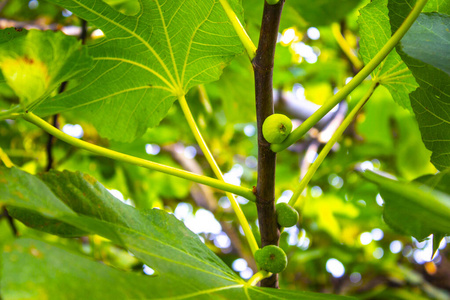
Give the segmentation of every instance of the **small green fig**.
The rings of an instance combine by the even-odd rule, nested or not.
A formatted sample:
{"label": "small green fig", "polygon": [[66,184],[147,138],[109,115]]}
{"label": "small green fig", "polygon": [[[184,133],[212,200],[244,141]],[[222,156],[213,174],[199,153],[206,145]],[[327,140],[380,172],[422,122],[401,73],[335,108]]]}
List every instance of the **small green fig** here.
{"label": "small green fig", "polygon": [[291,227],[297,224],[297,223],[299,219],[299,213],[292,207],[289,204],[285,203],[278,203],[276,206],[277,221],[280,226],[283,227]]}
{"label": "small green fig", "polygon": [[280,247],[273,245],[268,245],[260,249],[255,252],[255,258],[256,262],[260,268],[260,269],[265,270],[272,273],[280,273],[286,268],[287,264],[287,257],[284,251]]}
{"label": "small green fig", "polygon": [[292,129],[292,123],[290,119],[286,116],[282,114],[273,114],[268,117],[265,120],[262,127],[263,136],[269,143],[273,144],[277,144],[283,142],[287,137],[290,133]]}
{"label": "small green fig", "polygon": [[266,0],[266,2],[270,5],[274,5],[278,3],[280,1],[278,0]]}

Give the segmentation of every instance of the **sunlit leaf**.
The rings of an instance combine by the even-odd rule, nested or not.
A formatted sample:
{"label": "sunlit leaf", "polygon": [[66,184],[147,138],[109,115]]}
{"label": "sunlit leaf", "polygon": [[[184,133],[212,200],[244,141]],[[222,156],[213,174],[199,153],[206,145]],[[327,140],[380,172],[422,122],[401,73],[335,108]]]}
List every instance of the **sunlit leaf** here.
{"label": "sunlit leaf", "polygon": [[[366,65],[380,50],[387,42],[391,36],[391,28],[388,15],[389,13],[387,6],[389,0],[375,0],[360,10],[361,15],[358,19],[358,23],[360,27],[360,53]],[[391,94],[395,102],[405,108],[411,110],[411,106],[408,95],[417,88],[417,84],[408,68],[394,49],[386,58],[372,73],[372,77],[379,79],[381,84],[387,88]]]}
{"label": "sunlit leaf", "polygon": [[87,51],[76,38],[66,36],[60,32],[30,30],[29,32],[20,30],[18,34],[16,29],[11,28],[3,30],[0,40],[0,68],[7,83],[19,97],[22,105],[25,109],[29,109],[41,101],[59,86],[63,82],[68,80],[89,69],[92,64],[92,59],[88,56]]}
{"label": "sunlit leaf", "polygon": [[[140,1],[141,9],[136,16],[127,16],[115,10],[102,1],[88,0],[52,0],[53,3],[61,5],[102,30],[106,37],[89,48],[89,53],[94,56],[94,68],[88,73],[77,87],[41,105],[35,113],[42,115],[47,115],[78,108],[97,128],[101,135],[117,140],[130,141],[143,134],[147,128],[156,126],[165,116],[177,96],[186,94],[191,87],[218,79],[223,69],[234,56],[244,50],[241,43],[220,3],[213,0],[196,1],[192,0],[175,0],[168,2],[145,0]],[[239,15],[242,11],[237,0],[229,1]]]}

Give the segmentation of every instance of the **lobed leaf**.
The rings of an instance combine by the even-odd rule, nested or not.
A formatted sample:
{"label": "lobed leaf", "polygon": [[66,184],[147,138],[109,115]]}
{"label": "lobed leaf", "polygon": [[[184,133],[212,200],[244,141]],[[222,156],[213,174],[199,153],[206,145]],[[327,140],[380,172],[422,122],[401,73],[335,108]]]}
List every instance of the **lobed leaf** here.
{"label": "lobed leaf", "polygon": [[[148,127],[155,127],[164,118],[172,104],[181,95],[185,95],[191,87],[218,79],[223,69],[232,58],[243,51],[241,43],[219,1],[211,0],[196,1],[192,0],[140,0],[140,12],[134,16],[125,15],[115,10],[103,1],[87,0],[51,0],[51,2],[62,6],[101,29],[106,36],[88,49],[94,57],[94,68],[88,72],[78,86],[42,104],[35,112],[42,116],[49,115],[72,109],[77,109],[93,122],[101,135],[115,140],[130,141],[143,134]],[[231,5],[239,13],[242,9],[238,4],[238,0],[231,0]]]}

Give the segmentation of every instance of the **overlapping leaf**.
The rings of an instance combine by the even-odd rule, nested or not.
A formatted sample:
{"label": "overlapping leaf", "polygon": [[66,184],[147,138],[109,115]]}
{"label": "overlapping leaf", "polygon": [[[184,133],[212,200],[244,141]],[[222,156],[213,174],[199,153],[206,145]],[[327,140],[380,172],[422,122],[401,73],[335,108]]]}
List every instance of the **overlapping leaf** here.
{"label": "overlapping leaf", "polygon": [[[363,59],[366,64],[375,56],[391,37],[391,27],[389,21],[389,12],[387,6],[389,0],[375,0],[370,3],[360,11],[361,15],[358,19],[358,23],[360,27],[360,53]],[[373,71],[372,76],[380,79],[380,83],[388,89],[396,103],[407,109],[411,110],[411,107],[408,94],[417,88],[417,84],[408,68],[394,49],[379,66]]]}
{"label": "overlapping leaf", "polygon": [[401,43],[403,52],[407,55],[430,65],[450,75],[450,57],[448,54],[450,47],[450,16],[437,13],[421,13],[416,21],[402,40]]}
{"label": "overlapping leaf", "polygon": [[379,186],[380,193],[385,202],[384,207],[384,219],[386,223],[394,229],[404,234],[411,235],[420,241],[432,234],[439,236],[450,235],[450,196],[449,192],[450,182],[450,173],[448,172],[424,177],[412,182],[403,182],[391,179],[370,171],[364,171],[363,176]]}
{"label": "overlapping leaf", "polygon": [[[406,35],[397,49],[403,60],[411,71],[420,87],[409,95],[412,107],[416,116],[425,146],[432,151],[431,161],[438,169],[443,170],[450,167],[450,76],[446,71],[446,58],[442,59],[436,58],[435,48],[446,52],[449,36],[448,16],[436,12],[432,13],[422,13],[411,29]],[[413,5],[414,1],[410,0],[389,1],[390,21],[394,31],[408,14],[408,7]],[[449,8],[447,0],[434,0],[426,6],[426,11],[441,11],[446,12]],[[429,45],[434,45],[430,49]]]}
{"label": "overlapping leaf", "polygon": [[[71,109],[80,109],[94,124],[102,135],[117,140],[130,141],[143,134],[147,128],[156,126],[167,113],[172,104],[180,95],[184,95],[192,86],[216,80],[227,63],[237,54],[242,52],[243,48],[219,1],[211,0],[196,1],[192,0],[140,0],[141,10],[136,16],[127,16],[115,10],[102,1],[88,0],[51,0],[51,2],[61,5],[102,30],[106,37],[98,43],[90,47],[90,53],[94,56],[95,66],[84,78],[79,86],[41,105],[35,112],[40,115],[48,115]],[[229,2],[238,13],[243,9],[238,6],[238,0],[233,0]]]}
{"label": "overlapping leaf", "polygon": [[428,86],[423,88],[422,86],[410,95],[411,103],[416,116],[425,146],[432,151],[431,161],[437,169],[442,170],[450,168],[450,77],[443,72],[426,65],[421,71],[423,76],[423,84]]}
{"label": "overlapping leaf", "polygon": [[[51,172],[42,176],[42,180],[17,169],[0,168],[0,204],[29,209],[40,214],[45,218],[57,220],[91,233],[99,234],[123,246],[148,265],[155,269],[159,276],[152,278],[140,278],[131,274],[122,274],[104,267],[99,268],[94,263],[42,244],[38,242],[19,242],[12,253],[6,253],[1,287],[6,299],[37,292],[41,295],[47,295],[49,299],[82,299],[85,294],[82,287],[73,295],[67,294],[61,295],[61,286],[67,286],[73,278],[77,278],[77,288],[81,284],[89,290],[101,283],[102,278],[91,282],[88,275],[80,278],[80,274],[88,272],[105,276],[104,280],[112,280],[105,287],[120,286],[131,280],[134,284],[127,287],[138,291],[130,291],[111,288],[111,292],[117,291],[118,295],[127,295],[141,299],[165,298],[170,299],[209,299],[217,297],[228,299],[270,299],[271,297],[280,299],[330,299],[330,296],[317,294],[266,289],[249,286],[241,279],[201,242],[197,235],[188,230],[183,223],[164,211],[155,209],[144,212],[135,209],[122,203],[111,195],[103,186],[90,176],[79,173],[63,172]],[[56,268],[60,268],[63,262],[72,275],[60,276],[57,282],[49,274]],[[41,289],[30,292],[28,287],[38,285]],[[46,269],[36,274],[36,265]],[[25,275],[22,267],[18,269],[17,265],[26,266]],[[26,263],[17,260],[18,257],[24,258]],[[60,270],[60,274],[69,274],[64,270]],[[67,258],[58,260],[63,254]],[[31,248],[39,250],[31,252]]]}
{"label": "overlapping leaf", "polygon": [[60,32],[44,31],[32,30],[28,32],[21,30],[10,28],[1,32],[0,37],[0,68],[7,83],[19,97],[22,105],[25,109],[29,109],[42,100],[58,87],[61,83],[89,69],[92,64],[92,59],[88,56],[87,51],[76,38],[66,36]]}

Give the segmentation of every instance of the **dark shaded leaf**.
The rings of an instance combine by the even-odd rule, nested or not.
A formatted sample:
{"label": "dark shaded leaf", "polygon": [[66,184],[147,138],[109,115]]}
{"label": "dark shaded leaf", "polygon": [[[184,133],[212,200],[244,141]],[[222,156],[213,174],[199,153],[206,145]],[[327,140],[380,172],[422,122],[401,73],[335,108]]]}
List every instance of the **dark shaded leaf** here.
{"label": "dark shaded leaf", "polygon": [[366,171],[362,173],[365,178],[377,184],[381,195],[385,202],[384,209],[384,219],[387,224],[394,229],[404,234],[413,236],[420,241],[432,234],[439,236],[450,235],[450,196],[446,190],[440,190],[440,186],[450,186],[450,173],[426,176],[426,182],[432,186],[426,184],[415,182],[405,182],[394,180],[371,171]]}

